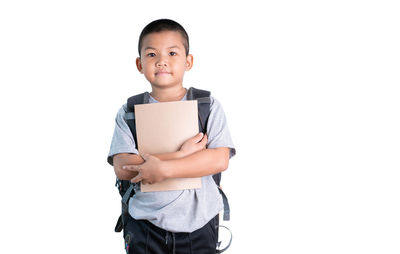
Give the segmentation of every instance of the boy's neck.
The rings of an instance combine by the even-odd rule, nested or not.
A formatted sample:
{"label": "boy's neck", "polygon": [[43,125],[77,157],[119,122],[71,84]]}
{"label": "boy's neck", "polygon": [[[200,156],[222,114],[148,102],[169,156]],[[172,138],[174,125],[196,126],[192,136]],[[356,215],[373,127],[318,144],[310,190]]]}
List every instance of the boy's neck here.
{"label": "boy's neck", "polygon": [[186,93],[186,89],[181,86],[175,87],[162,88],[154,87],[153,85],[151,94],[150,95],[159,102],[179,101],[184,97]]}

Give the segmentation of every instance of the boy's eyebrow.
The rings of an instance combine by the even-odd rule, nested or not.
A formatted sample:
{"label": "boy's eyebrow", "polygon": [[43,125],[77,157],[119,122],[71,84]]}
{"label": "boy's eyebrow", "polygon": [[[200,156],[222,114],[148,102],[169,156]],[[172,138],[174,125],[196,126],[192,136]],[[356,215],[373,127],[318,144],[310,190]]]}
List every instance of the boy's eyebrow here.
{"label": "boy's eyebrow", "polygon": [[155,48],[148,46],[143,50],[153,49],[151,50],[157,50]]}
{"label": "boy's eyebrow", "polygon": [[[149,50],[147,49],[155,50],[157,49],[150,46],[148,46],[143,50]],[[177,48],[179,49],[179,46],[175,45],[168,47],[168,49]]]}

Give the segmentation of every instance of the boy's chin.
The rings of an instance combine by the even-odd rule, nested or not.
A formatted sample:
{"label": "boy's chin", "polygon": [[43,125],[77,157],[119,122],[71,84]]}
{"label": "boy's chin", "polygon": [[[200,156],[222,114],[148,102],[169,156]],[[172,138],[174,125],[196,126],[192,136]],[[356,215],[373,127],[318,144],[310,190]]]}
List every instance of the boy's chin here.
{"label": "boy's chin", "polygon": [[151,85],[154,89],[154,87],[157,88],[167,88],[178,87],[182,87],[182,84],[170,83],[151,83]]}
{"label": "boy's chin", "polygon": [[179,85],[173,84],[151,84],[151,87],[156,88],[162,89],[175,87],[180,86],[182,85],[177,84]]}

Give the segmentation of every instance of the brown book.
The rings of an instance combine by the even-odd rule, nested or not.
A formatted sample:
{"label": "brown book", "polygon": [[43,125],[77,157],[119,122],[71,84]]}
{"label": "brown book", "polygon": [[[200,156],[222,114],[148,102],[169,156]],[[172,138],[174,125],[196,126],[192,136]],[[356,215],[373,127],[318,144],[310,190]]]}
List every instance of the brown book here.
{"label": "brown book", "polygon": [[[198,121],[198,116],[197,101],[187,101],[167,102],[135,105],[135,115],[138,149],[140,154],[146,153],[153,154],[172,152],[178,151],[184,142],[188,139],[195,136],[199,132]],[[168,179],[158,183],[150,184],[141,184],[141,192],[177,190],[201,188],[201,177],[197,178],[180,178]]]}

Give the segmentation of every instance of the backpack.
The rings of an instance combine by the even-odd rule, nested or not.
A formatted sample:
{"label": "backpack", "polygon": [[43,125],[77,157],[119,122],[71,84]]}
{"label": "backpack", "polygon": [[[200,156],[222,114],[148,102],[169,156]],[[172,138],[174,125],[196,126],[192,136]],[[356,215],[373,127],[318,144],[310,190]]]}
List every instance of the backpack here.
{"label": "backpack", "polygon": [[[187,100],[198,100],[198,113],[199,131],[205,133],[206,133],[211,101],[209,91],[202,90],[191,87],[187,92]],[[126,224],[129,214],[128,210],[129,198],[134,195],[134,185],[128,180],[119,180],[117,177],[115,186],[117,187],[122,198],[121,202],[122,208],[122,212],[118,219],[117,223],[114,230],[116,232],[121,232]],[[135,105],[149,103],[149,93],[145,92],[128,98],[127,103],[127,111],[125,119],[133,136],[135,143],[137,144],[136,130],[134,108]],[[218,173],[212,176],[222,196],[224,209],[223,218],[224,221],[230,221],[230,210],[228,200],[225,194],[220,187],[221,173]],[[224,249],[220,250],[216,249],[217,253],[222,253],[230,246],[232,239],[232,234],[228,228],[219,225],[219,217],[217,214],[217,240],[218,238],[218,227],[224,227],[230,232],[231,238],[228,244]],[[220,246],[221,242],[217,242],[217,248]]]}

